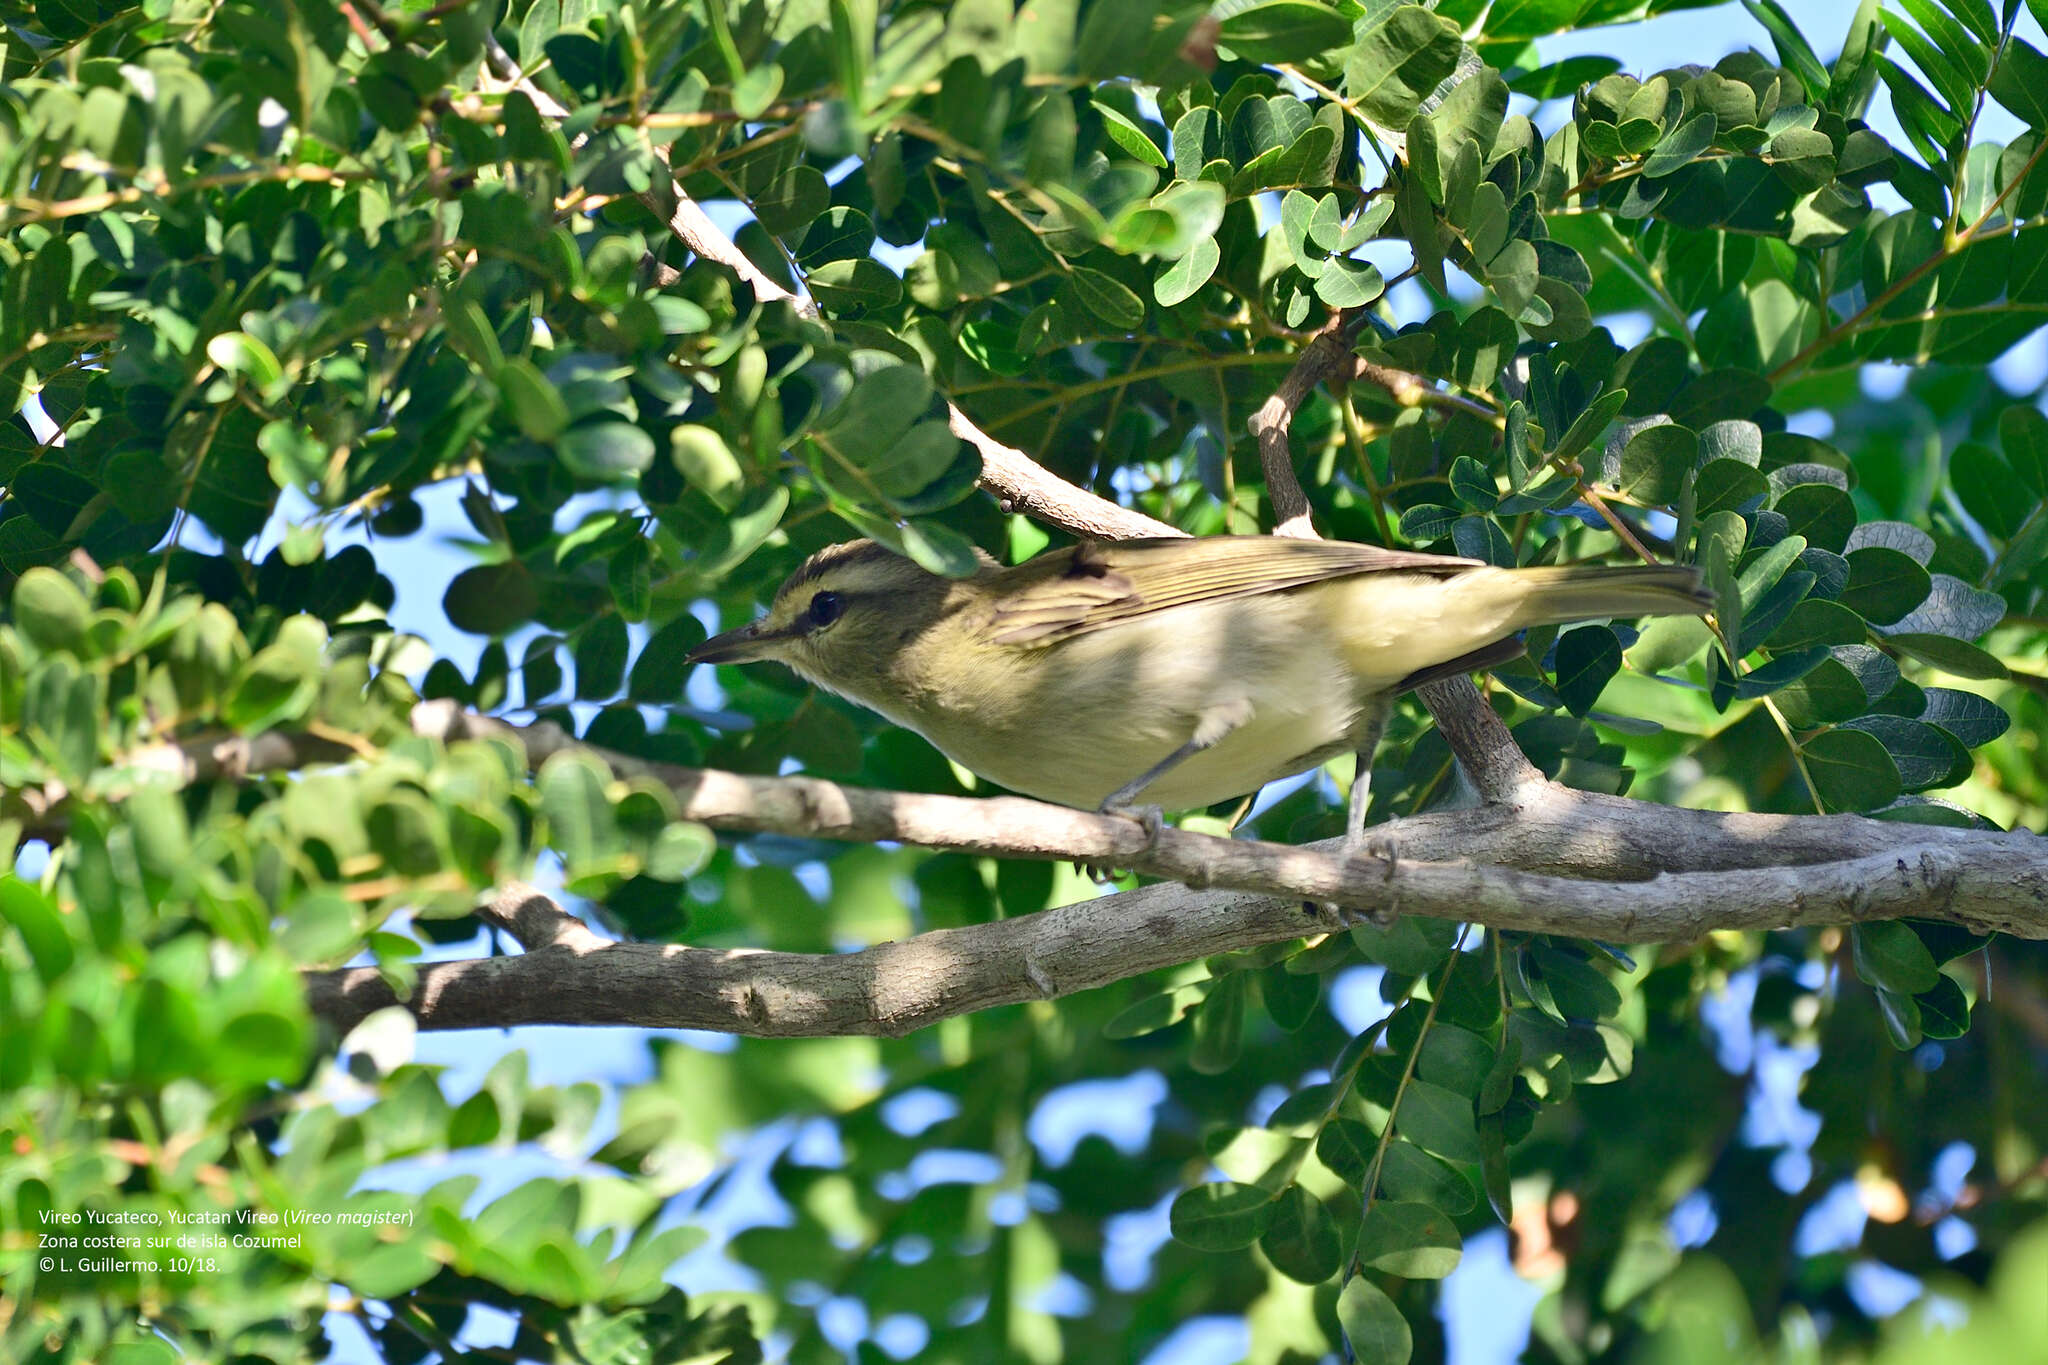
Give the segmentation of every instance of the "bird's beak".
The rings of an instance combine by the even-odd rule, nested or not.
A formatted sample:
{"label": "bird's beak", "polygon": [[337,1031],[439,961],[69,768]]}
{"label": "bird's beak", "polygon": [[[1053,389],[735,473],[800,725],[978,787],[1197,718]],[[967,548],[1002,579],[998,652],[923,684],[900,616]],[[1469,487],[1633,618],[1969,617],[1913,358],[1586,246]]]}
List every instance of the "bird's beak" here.
{"label": "bird's beak", "polygon": [[763,629],[763,622],[756,622],[710,638],[690,652],[685,659],[685,664],[743,664],[779,657],[781,643],[796,632],[789,628]]}

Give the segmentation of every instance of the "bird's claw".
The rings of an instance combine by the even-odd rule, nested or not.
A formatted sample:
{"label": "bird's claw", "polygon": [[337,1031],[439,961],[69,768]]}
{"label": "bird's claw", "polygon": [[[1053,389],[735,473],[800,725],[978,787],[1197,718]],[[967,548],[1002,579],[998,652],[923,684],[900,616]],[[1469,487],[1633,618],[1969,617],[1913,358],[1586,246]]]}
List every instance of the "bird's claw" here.
{"label": "bird's claw", "polygon": [[[1383,930],[1391,926],[1399,916],[1391,904],[1368,910],[1334,904],[1317,905],[1312,902],[1304,902],[1304,910],[1326,923],[1332,923],[1347,928],[1364,922]],[[1385,826],[1379,826],[1371,834],[1357,833],[1346,836],[1345,853],[1361,852],[1384,863],[1383,881],[1391,881],[1398,867],[1399,859],[1398,842],[1393,832]]]}
{"label": "bird's claw", "polygon": [[[1130,819],[1140,824],[1146,835],[1146,841],[1139,855],[1149,854],[1158,844],[1164,829],[1163,809],[1157,805],[1131,806],[1105,803],[1097,809],[1099,814]],[[1076,865],[1098,885],[1106,885],[1116,880],[1120,870],[1114,864],[1083,861]]]}

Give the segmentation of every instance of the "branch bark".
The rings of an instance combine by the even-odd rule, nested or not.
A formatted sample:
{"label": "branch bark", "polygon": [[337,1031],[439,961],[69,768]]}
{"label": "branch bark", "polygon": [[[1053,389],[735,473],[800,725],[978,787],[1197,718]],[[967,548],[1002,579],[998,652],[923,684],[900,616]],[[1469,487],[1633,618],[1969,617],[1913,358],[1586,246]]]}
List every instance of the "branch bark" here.
{"label": "branch bark", "polygon": [[[1341,840],[1295,847],[1165,830],[1151,847],[1136,822],[1014,798],[973,799],[873,791],[807,778],[764,778],[653,763],[591,749],[622,775],[650,775],[675,791],[684,816],[712,826],[1026,858],[1112,860],[1174,881],[994,923],[937,931],[849,954],[808,955],[609,942],[526,885],[510,884],[479,912],[529,949],[521,956],[428,964],[406,1005],[428,1030],[547,1023],[691,1027],[764,1036],[904,1033],[956,1014],[1080,991],[1209,955],[1334,929],[1304,901],[1472,921],[1489,927],[1635,943],[1696,938],[1709,931],[1847,923],[1912,915],[2031,938],[2048,938],[2048,850],[2035,835],[1900,826],[1853,816],[1797,817],[1689,811],[1572,791],[1540,782],[1517,787],[1518,801],[1415,817],[1383,827],[1398,857],[1347,851]],[[577,743],[552,723],[514,726],[436,702],[417,708],[416,728],[433,737],[514,739],[534,764]],[[400,1002],[373,968],[308,974],[313,1010],[344,1030],[373,1009]]]}
{"label": "branch bark", "polygon": [[[1055,998],[1223,952],[1298,938],[1326,928],[1294,898],[1160,886],[1008,919],[936,931],[846,954],[808,954],[606,942],[584,927],[521,955],[427,964],[410,999],[400,1002],[374,967],[308,974],[309,1004],[342,1033],[375,1009],[403,1002],[425,1030],[555,1024],[693,1028],[762,1036],[903,1035],[946,1018],[1028,1000]],[[1588,936],[1629,943],[1697,937],[1710,930],[1833,924],[1911,915],[2048,937],[2048,864],[2031,850],[1995,848],[1966,851],[1940,844],[1911,846],[1815,866],[1667,875],[1639,884],[1596,883],[1467,865],[1400,863],[1360,873],[1323,848],[1292,848],[1287,859],[1321,895],[1341,894],[1500,928]]]}
{"label": "branch bark", "polygon": [[1278,388],[1251,416],[1247,425],[1256,441],[1275,522],[1273,535],[1310,539],[1318,538],[1312,523],[1309,504],[1295,472],[1289,441],[1292,423],[1301,404],[1318,385],[1342,368],[1348,352],[1344,313],[1334,313],[1309,341]]}

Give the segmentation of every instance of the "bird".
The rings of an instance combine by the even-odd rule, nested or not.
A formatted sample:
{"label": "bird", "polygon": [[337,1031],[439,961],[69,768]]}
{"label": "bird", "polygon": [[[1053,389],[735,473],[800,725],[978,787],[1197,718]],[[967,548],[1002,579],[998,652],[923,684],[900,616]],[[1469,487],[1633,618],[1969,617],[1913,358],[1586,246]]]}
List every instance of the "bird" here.
{"label": "bird", "polygon": [[1348,824],[1354,837],[1363,826],[1365,777],[1395,696],[1428,682],[1497,665],[1524,652],[1518,631],[1576,620],[1707,613],[1713,604],[1693,567],[1566,565],[1502,568],[1481,560],[1329,540],[1236,535],[1079,542],[1006,568],[980,550],[967,577],[944,578],[872,539],[821,548],[785,580],[764,617],[709,639],[688,654],[686,664],[783,663],[803,678],[922,736],[956,763],[1003,788],[1061,805],[1144,816],[1156,833],[1158,812],[1205,809],[1350,752],[1361,755]]}

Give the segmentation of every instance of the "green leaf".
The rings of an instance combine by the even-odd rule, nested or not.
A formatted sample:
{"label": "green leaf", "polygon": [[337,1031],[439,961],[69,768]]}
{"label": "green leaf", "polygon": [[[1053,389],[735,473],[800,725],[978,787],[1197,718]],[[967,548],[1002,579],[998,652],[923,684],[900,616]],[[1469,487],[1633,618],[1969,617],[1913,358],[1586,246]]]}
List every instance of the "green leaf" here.
{"label": "green leaf", "polygon": [[1163,169],[1170,163],[1144,128],[1113,107],[1100,101],[1093,101],[1091,106],[1102,120],[1106,135],[1120,147],[1142,163]]}
{"label": "green leaf", "polygon": [[744,119],[756,119],[773,103],[781,91],[784,79],[783,69],[772,61],[751,66],[734,82],[732,93],[734,111]]}
{"label": "green leaf", "polygon": [[1827,69],[1804,38],[1791,16],[1774,0],[1743,0],[1744,6],[1771,35],[1781,63],[1795,74],[1805,91],[1808,103],[1818,107],[1824,101],[1831,79]]}
{"label": "green leaf", "polygon": [[665,882],[679,882],[690,878],[707,866],[717,849],[716,836],[708,827],[687,821],[671,821],[663,826],[649,849],[643,869],[646,876]]}
{"label": "green leaf", "polygon": [[1946,974],[1939,976],[1933,988],[1915,996],[1923,1034],[1928,1038],[1949,1039],[1963,1037],[1969,1031],[1971,1006],[1961,987]]}
{"label": "green leaf", "polygon": [[1976,694],[1947,688],[1931,687],[1926,690],[1926,702],[1919,718],[1925,723],[1939,727],[1968,748],[1975,748],[1995,740],[2009,728],[2012,719],[1997,703]]}
{"label": "green leaf", "polygon": [[1551,450],[1551,459],[1559,463],[1575,459],[1601,435],[1626,404],[1627,389],[1613,388],[1602,393],[1581,412]]}
{"label": "green leaf", "polygon": [[1972,644],[1946,635],[1914,632],[1889,635],[1884,638],[1887,645],[1913,658],[1960,677],[1974,679],[2001,679],[2009,676],[2007,669],[1997,658]]}
{"label": "green leaf", "polygon": [[1317,975],[1292,973],[1282,966],[1277,966],[1262,973],[1260,994],[1268,1014],[1279,1027],[1289,1032],[1299,1031],[1313,1018],[1321,995],[1321,981]]}
{"label": "green leaf", "polygon": [[1769,483],[1760,471],[1750,465],[1734,459],[1721,458],[1712,460],[1699,469],[1695,479],[1695,514],[1703,519],[1718,512],[1738,512],[1746,506],[1763,500],[1769,493]]}
{"label": "green leaf", "polygon": [[1868,715],[1844,721],[1844,728],[1860,730],[1879,738],[1898,771],[1902,785],[1909,792],[1947,784],[1950,773],[1959,769],[1967,772],[1967,753],[1955,740],[1936,728],[1916,720],[1894,715]]}
{"label": "green leaf", "polygon": [[747,559],[778,528],[790,502],[789,490],[778,483],[757,487],[749,492],[724,522],[709,533],[700,547],[696,565],[700,575],[715,582]]}
{"label": "green leaf", "polygon": [[1786,490],[1776,501],[1774,509],[1787,518],[1790,532],[1804,537],[1810,545],[1838,553],[1843,549],[1848,536],[1856,524],[1855,508],[1847,492],[1830,484],[1811,483],[1796,485]]}
{"label": "green leaf", "polygon": [[1662,673],[1696,657],[1714,638],[1711,628],[1699,617],[1659,617],[1644,625],[1635,644],[1628,651],[1629,662],[1635,669],[1646,674]]}
{"label": "green leaf", "polygon": [[1184,302],[1211,279],[1221,259],[1221,252],[1213,236],[1204,236],[1195,242],[1188,252],[1167,264],[1154,281],[1154,298],[1161,306],[1171,308]]}
{"label": "green leaf", "polygon": [[249,735],[301,718],[317,697],[321,661],[317,653],[312,655],[281,645],[272,645],[258,652],[242,670],[222,703],[222,717],[232,728]]}
{"label": "green leaf", "polygon": [[1267,0],[1223,17],[1218,30],[1218,42],[1233,49],[1241,59],[1256,63],[1295,63],[1316,61],[1328,52],[1345,46],[1351,35],[1351,21],[1338,11],[1314,0]]}
{"label": "green leaf", "polygon": [[12,604],[14,622],[30,641],[45,650],[75,650],[82,644],[90,614],[90,606],[84,594],[62,573],[47,567],[33,567],[24,572],[15,586]]}
{"label": "green leaf", "polygon": [[544,443],[553,441],[565,431],[572,418],[558,391],[531,363],[521,357],[506,362],[498,371],[497,384],[506,406],[521,429],[529,438]]}
{"label": "green leaf", "polygon": [[687,423],[675,427],[670,433],[671,459],[676,469],[692,487],[697,488],[723,509],[732,507],[745,487],[745,477],[738,460],[720,434],[710,427]]}
{"label": "green leaf", "polygon": [[1272,1224],[1276,1210],[1270,1193],[1259,1186],[1220,1181],[1193,1187],[1174,1198],[1168,1217],[1173,1238],[1198,1250],[1215,1253],[1238,1250],[1258,1240]]}
{"label": "green leaf", "polygon": [[1116,279],[1099,271],[1084,267],[1075,267],[1068,276],[1061,293],[1070,293],[1082,308],[1120,331],[1134,330],[1144,321],[1145,309],[1139,297]]}
{"label": "green leaf", "polygon": [[2048,418],[2037,409],[2027,405],[2015,405],[2004,409],[1999,418],[2000,445],[2007,462],[2018,474],[2027,487],[2037,495],[2048,496]]}
{"label": "green leaf", "polygon": [[1572,714],[1582,716],[1589,712],[1608,683],[1621,668],[1622,652],[1618,637],[1610,627],[1596,624],[1578,626],[1561,634],[1556,641],[1555,682],[1559,694]]}
{"label": "green leaf", "polygon": [[611,858],[624,848],[607,790],[611,779],[608,771],[586,752],[572,750],[555,753],[543,765],[537,781],[541,812],[547,822],[549,844],[560,853],[571,872],[595,862]]}
{"label": "green leaf", "polygon": [[1364,306],[1379,298],[1384,291],[1384,281],[1378,269],[1370,263],[1343,257],[1332,257],[1315,281],[1315,294],[1326,304],[1334,308],[1355,308]]}
{"label": "green leaf", "polygon": [[1381,1289],[1363,1278],[1353,1277],[1346,1281],[1337,1299],[1337,1316],[1354,1361],[1359,1365],[1405,1365],[1411,1359],[1413,1348],[1412,1332],[1397,1306]]}
{"label": "green leaf", "polygon": [[1981,445],[1966,442],[1957,446],[1950,456],[1950,481],[1965,510],[1989,532],[2000,539],[2010,538],[2030,508],[2026,501],[2014,497],[2016,479],[2013,469],[1995,452]]}
{"label": "green leaf", "polygon": [[1869,983],[1908,996],[1935,989],[1939,974],[1934,958],[1910,925],[1900,921],[1872,921],[1851,925],[1852,959],[1859,977]]}
{"label": "green leaf", "polygon": [[[1515,76],[1508,80],[1508,89],[1540,102],[1571,94],[1621,69],[1621,63],[1612,57],[1586,55],[1571,57]],[[1489,29],[1498,32],[1494,20],[1489,18]]]}
{"label": "green leaf", "polygon": [[624,620],[615,613],[606,613],[590,621],[577,639],[573,653],[576,669],[576,694],[583,700],[605,700],[617,695],[623,683],[629,646],[629,634]]}
{"label": "green leaf", "polygon": [[1874,990],[1879,1004],[1880,1014],[1888,1039],[1896,1049],[1903,1051],[1917,1047],[1923,1037],[1919,1012],[1914,998],[1879,987]]}
{"label": "green leaf", "polygon": [[1850,578],[1838,601],[1876,625],[1888,625],[1901,619],[1925,600],[1931,587],[1930,575],[1917,561],[1898,550],[1876,544],[1849,551]]}
{"label": "green leaf", "polygon": [[1462,1240],[1450,1216],[1426,1203],[1375,1201],[1368,1209],[1358,1234],[1357,1259],[1364,1265],[1412,1279],[1442,1279],[1456,1269],[1462,1255]]}
{"label": "green leaf", "polygon": [[1335,1221],[1322,1201],[1298,1184],[1288,1186],[1274,1203],[1269,1225],[1259,1239],[1259,1247],[1278,1272],[1304,1284],[1319,1284],[1335,1275],[1342,1266],[1342,1249]]}
{"label": "green leaf", "polygon": [[1466,1097],[1426,1081],[1412,1080],[1403,1094],[1394,1125],[1399,1135],[1425,1150],[1454,1161],[1478,1161],[1481,1155],[1475,1124],[1472,1101]]}
{"label": "green leaf", "polygon": [[0,915],[20,935],[40,980],[47,985],[67,973],[75,961],[74,945],[57,910],[37,888],[10,872],[0,875]]}
{"label": "green leaf", "polygon": [[1643,164],[1642,173],[1645,178],[1655,179],[1667,176],[1695,160],[1712,145],[1716,131],[1716,117],[1710,112],[1702,112],[1685,121],[1665,134]]}
{"label": "green leaf", "polygon": [[2019,37],[2011,37],[1987,86],[1988,92],[2010,111],[2036,130],[2048,128],[2048,57]]}
{"label": "green leaf", "polygon": [[901,300],[903,292],[902,278],[878,261],[866,256],[828,261],[807,271],[805,280],[815,296],[835,313],[856,316],[867,311],[892,307]]}
{"label": "green leaf", "polygon": [[623,421],[599,421],[575,427],[563,432],[555,446],[564,466],[579,477],[608,482],[644,472],[653,462],[655,451],[654,439],[638,426]]}
{"label": "green leaf", "polygon": [[223,370],[246,378],[262,393],[269,394],[277,391],[285,381],[283,369],[275,354],[260,340],[244,332],[225,332],[208,339],[206,350],[207,358]]}
{"label": "green leaf", "polygon": [[1199,180],[1206,165],[1223,157],[1223,128],[1216,108],[1196,105],[1175,122],[1171,137],[1174,169],[1177,180],[1192,182]]}
{"label": "green leaf", "polygon": [[973,543],[959,532],[944,524],[927,520],[906,522],[901,530],[902,546],[905,553],[927,570],[946,577],[965,578],[975,573],[980,563],[975,557]]}
{"label": "green leaf", "polygon": [[1487,1040],[1465,1028],[1439,1022],[1424,1037],[1416,1074],[1429,1081],[1461,1094],[1477,1097],[1495,1061],[1495,1051]]}
{"label": "green leaf", "polygon": [[1482,462],[1470,456],[1461,455],[1454,459],[1450,473],[1450,481],[1453,491],[1464,505],[1483,512],[1493,510],[1499,499],[1493,475]]}
{"label": "green leaf", "polygon": [[1384,929],[1367,921],[1354,924],[1351,931],[1353,942],[1366,957],[1405,975],[1420,975],[1433,970],[1442,963],[1454,948],[1456,927],[1443,921],[1417,922],[1416,917],[1402,916]]}
{"label": "green leaf", "polygon": [[1684,478],[1694,467],[1698,452],[1698,437],[1688,428],[1672,423],[1645,428],[1632,436],[1622,451],[1616,488],[1627,497],[1649,505],[1672,503],[1682,491]]}
{"label": "green leaf", "polygon": [[792,239],[804,237],[808,228],[830,207],[831,189],[822,172],[810,165],[799,165],[789,169],[753,199],[753,209],[760,224],[775,237]]}
{"label": "green leaf", "polygon": [[1419,1202],[1434,1207],[1455,1218],[1464,1216],[1476,1207],[1478,1195],[1470,1180],[1457,1170],[1406,1141],[1397,1140],[1389,1143],[1380,1172],[1380,1190],[1390,1199]]}
{"label": "green leaf", "polygon": [[1436,504],[1420,504],[1403,511],[1400,522],[1400,534],[1403,539],[1413,544],[1426,544],[1441,539],[1450,534],[1462,515],[1459,509]]}
{"label": "green leaf", "polygon": [[1781,624],[1764,643],[1772,650],[1784,652],[1799,651],[1812,647],[1861,643],[1867,635],[1867,628],[1862,618],[1855,612],[1835,602],[1809,599],[1796,605]]}
{"label": "green leaf", "polygon": [[1360,31],[1345,61],[1345,93],[1382,127],[1404,129],[1420,104],[1455,68],[1463,42],[1457,24],[1414,4],[1400,4]]}
{"label": "green leaf", "polygon": [[1113,1040],[1123,1040],[1144,1036],[1177,1023],[1206,996],[1207,987],[1199,985],[1191,985],[1149,995],[1134,1002],[1113,1016],[1103,1027],[1103,1037]]}
{"label": "green leaf", "polygon": [[1336,1118],[1327,1123],[1317,1138],[1315,1151],[1319,1161],[1353,1187],[1361,1190],[1370,1170],[1377,1144],[1377,1138],[1364,1124],[1352,1119]]}
{"label": "green leaf", "polygon": [[607,582],[620,615],[624,620],[637,623],[646,620],[652,606],[653,548],[646,539],[635,537],[615,553],[607,567]]}
{"label": "green leaf", "polygon": [[1898,796],[1902,788],[1900,774],[1880,740],[1864,731],[1836,728],[1810,738],[1801,748],[1802,758],[1817,795],[1830,811],[1865,811],[1886,805]]}
{"label": "green leaf", "polygon": [[539,608],[539,594],[529,571],[516,560],[467,568],[450,582],[443,599],[443,608],[450,622],[459,630],[482,635],[503,635],[529,620]]}

